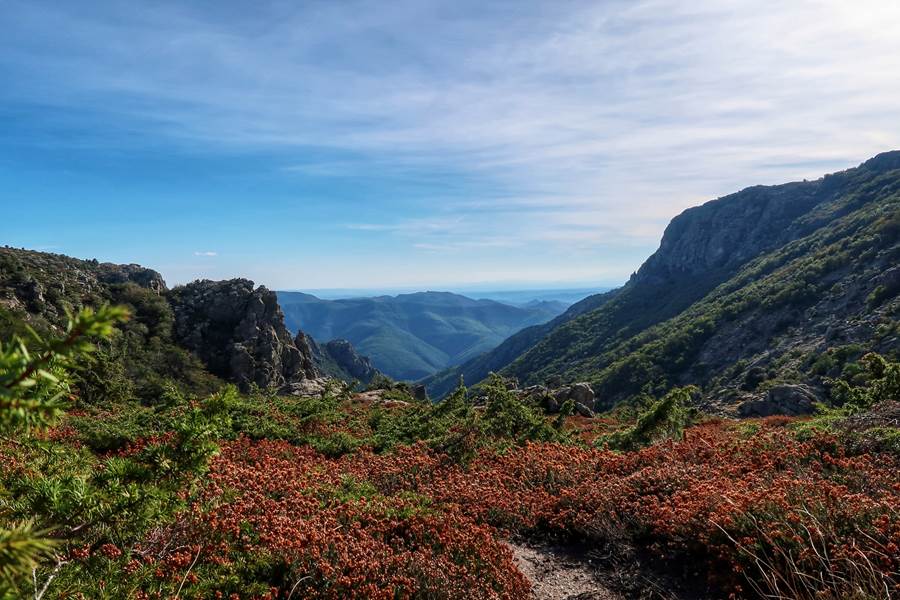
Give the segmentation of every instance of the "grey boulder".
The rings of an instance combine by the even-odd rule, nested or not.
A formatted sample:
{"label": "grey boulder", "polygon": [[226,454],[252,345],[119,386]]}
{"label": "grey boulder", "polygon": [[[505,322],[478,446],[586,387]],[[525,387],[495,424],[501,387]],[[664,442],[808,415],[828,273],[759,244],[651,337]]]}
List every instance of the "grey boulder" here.
{"label": "grey boulder", "polygon": [[774,415],[780,415],[795,416],[812,414],[815,409],[815,403],[820,401],[817,393],[811,387],[801,384],[782,384],[769,389],[765,397],[746,401],[739,405],[738,412],[740,416],[749,417],[762,417]]}

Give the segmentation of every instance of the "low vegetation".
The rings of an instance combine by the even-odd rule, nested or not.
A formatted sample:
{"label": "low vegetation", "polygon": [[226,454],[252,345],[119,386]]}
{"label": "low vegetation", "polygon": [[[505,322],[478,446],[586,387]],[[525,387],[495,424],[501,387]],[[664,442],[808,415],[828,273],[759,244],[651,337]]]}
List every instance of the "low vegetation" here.
{"label": "low vegetation", "polygon": [[602,551],[611,569],[621,560],[644,560],[673,581],[690,582],[708,597],[829,598],[890,598],[900,592],[900,468],[895,413],[900,365],[871,354],[849,361],[831,384],[833,405],[811,419],[716,420],[691,411],[694,388],[678,388],[658,399],[646,398],[644,410],[628,420],[606,418],[599,433],[579,417],[552,417],[512,393],[500,377],[486,382],[476,400],[462,386],[442,404],[417,401],[399,384],[372,395],[355,395],[340,383],[315,398],[282,397],[263,391],[240,394],[230,385],[196,398],[168,385],[153,400],[134,394],[102,394],[90,386],[88,360],[98,366],[126,311],[110,308],[80,312],[62,336],[3,345],[0,361],[0,588],[7,598],[526,598],[529,589],[502,540],[515,536],[583,544]]}

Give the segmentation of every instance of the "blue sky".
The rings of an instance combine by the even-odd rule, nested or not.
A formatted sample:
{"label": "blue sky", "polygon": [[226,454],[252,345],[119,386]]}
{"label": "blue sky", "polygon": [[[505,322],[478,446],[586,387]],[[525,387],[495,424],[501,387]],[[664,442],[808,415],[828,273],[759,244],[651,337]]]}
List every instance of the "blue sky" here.
{"label": "blue sky", "polygon": [[621,283],[655,249],[667,221],[685,208],[753,184],[817,177],[900,145],[900,3],[890,0],[694,1],[429,1],[120,2],[3,0],[0,5],[0,243],[120,262],[137,262],[160,270],[170,283],[244,275],[274,288],[318,288],[600,285]]}

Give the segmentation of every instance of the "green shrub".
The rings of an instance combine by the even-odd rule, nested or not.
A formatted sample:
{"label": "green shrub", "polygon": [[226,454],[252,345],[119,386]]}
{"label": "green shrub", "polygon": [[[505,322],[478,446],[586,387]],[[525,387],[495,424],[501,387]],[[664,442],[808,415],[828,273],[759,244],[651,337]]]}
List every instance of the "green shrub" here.
{"label": "green shrub", "polygon": [[325,456],[334,457],[338,457],[356,451],[364,442],[345,431],[339,431],[325,436],[316,436],[309,439],[310,445]]}
{"label": "green shrub", "polygon": [[[9,345],[0,345],[0,432],[28,433],[33,429],[42,429],[57,422],[64,404],[70,393],[68,367],[94,350],[92,339],[111,336],[115,324],[127,318],[127,312],[122,308],[104,307],[96,311],[86,309],[70,320],[64,337],[45,341],[34,334],[37,352],[32,354],[22,339],[15,337]],[[9,502],[13,508],[0,511],[0,593],[5,596],[16,597],[24,580],[27,584],[29,577],[34,579],[35,594],[37,595],[37,571],[39,564],[50,556],[51,550],[60,543],[48,537],[55,522],[35,524],[36,515],[47,516],[35,506],[30,506],[26,494],[13,488],[5,490],[11,493]],[[41,475],[30,479],[38,490],[46,490],[48,482]],[[32,440],[23,436],[23,444]]]}
{"label": "green shrub", "polygon": [[683,437],[684,430],[692,420],[692,414],[688,407],[696,388],[689,386],[682,388],[675,388],[640,415],[634,425],[623,430],[598,438],[597,445],[620,451],[633,451],[667,439],[678,440]]}
{"label": "green shrub", "polygon": [[379,409],[372,410],[368,423],[373,432],[372,445],[378,451],[386,451],[398,445],[407,445],[422,441],[456,461],[465,463],[482,447],[502,448],[530,441],[563,441],[569,439],[559,423],[549,421],[540,407],[524,402],[508,389],[505,380],[493,374],[479,389],[485,400],[484,407],[475,407],[469,400],[466,388],[461,386],[439,403],[412,401],[409,406],[399,411]]}
{"label": "green shrub", "polygon": [[862,357],[860,363],[863,371],[854,375],[854,381],[861,378],[868,381],[862,385],[855,385],[843,379],[833,379],[828,381],[831,386],[831,396],[833,404],[844,407],[848,413],[860,412],[884,400],[900,400],[900,363],[888,361],[878,354],[870,353]]}
{"label": "green shrub", "polygon": [[871,292],[867,298],[867,305],[870,310],[881,305],[886,300],[892,296],[891,292],[885,285],[879,285]]}
{"label": "green shrub", "polygon": [[507,440],[514,443],[523,443],[527,441],[546,441],[555,440],[560,437],[560,430],[547,423],[543,411],[522,401],[511,391],[507,389],[506,381],[493,373],[482,389],[488,396],[482,421],[484,433],[496,440]]}

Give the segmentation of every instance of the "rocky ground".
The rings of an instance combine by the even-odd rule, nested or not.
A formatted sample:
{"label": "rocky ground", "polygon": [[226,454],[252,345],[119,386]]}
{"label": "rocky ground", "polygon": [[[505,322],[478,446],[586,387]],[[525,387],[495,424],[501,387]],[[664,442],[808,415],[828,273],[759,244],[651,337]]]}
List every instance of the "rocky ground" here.
{"label": "rocky ground", "polygon": [[525,545],[509,542],[508,546],[512,549],[519,569],[531,583],[535,600],[619,600],[624,598],[608,588],[597,578],[595,570],[589,562],[566,549],[543,545]]}

